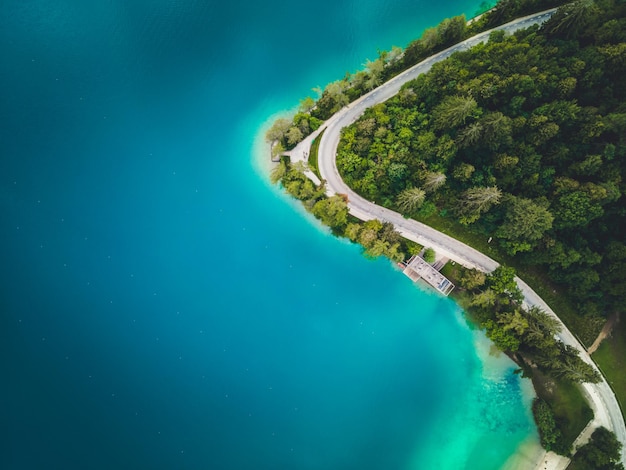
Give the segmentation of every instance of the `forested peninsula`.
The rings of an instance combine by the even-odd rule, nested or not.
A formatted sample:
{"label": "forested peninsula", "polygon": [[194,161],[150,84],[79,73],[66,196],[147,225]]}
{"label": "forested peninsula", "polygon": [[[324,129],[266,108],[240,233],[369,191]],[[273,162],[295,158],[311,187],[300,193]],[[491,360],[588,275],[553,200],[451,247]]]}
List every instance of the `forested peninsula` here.
{"label": "forested peninsula", "polygon": [[[447,265],[446,271],[460,286],[457,297],[472,319],[504,351],[520,363],[520,370],[532,377],[539,397],[533,409],[544,447],[569,456],[573,441],[591,417],[575,384],[598,380],[597,374],[570,349],[554,338],[558,326],[539,309],[523,309],[520,294],[513,280],[516,271],[547,299],[562,320],[589,347],[610,317],[614,336],[601,345],[596,357],[623,404],[626,399],[626,378],[622,377],[626,358],[626,327],[617,321],[626,301],[626,207],[623,201],[626,151],[626,2],[615,0],[582,0],[562,6],[545,24],[508,35],[501,31],[492,32],[487,42],[455,54],[407,84],[392,99],[369,108],[357,122],[343,129],[336,162],[343,180],[364,198],[444,231],[473,246],[506,265],[488,274]],[[467,25],[463,16],[446,20],[406,48],[383,53],[365,69],[327,86],[317,100],[306,98],[292,120],[278,120],[266,135],[277,157],[295,145],[339,109],[411,65],[467,37],[524,14],[548,8],[559,2],[504,0],[478,20]],[[335,232],[363,245],[367,256],[386,256],[398,262],[422,249],[394,232],[393,225],[375,220],[363,223],[350,218],[342,196],[326,197],[323,185],[316,185],[304,175],[304,169],[282,157],[271,176]],[[572,468],[619,468],[619,442],[602,431],[576,455]],[[309,164],[315,170],[317,152],[313,144]],[[607,462],[592,461],[601,453]]]}

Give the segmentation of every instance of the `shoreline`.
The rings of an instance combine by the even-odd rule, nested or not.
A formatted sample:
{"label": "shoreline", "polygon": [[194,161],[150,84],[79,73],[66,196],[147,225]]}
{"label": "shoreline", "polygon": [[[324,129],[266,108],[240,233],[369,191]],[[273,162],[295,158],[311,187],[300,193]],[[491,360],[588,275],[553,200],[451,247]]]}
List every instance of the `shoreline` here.
{"label": "shoreline", "polygon": [[[253,141],[252,155],[254,168],[270,187],[274,188],[277,194],[281,194],[288,200],[294,202],[293,207],[297,208],[298,212],[305,216],[310,216],[312,220],[317,220],[308,212],[298,200],[288,195],[276,185],[272,185],[269,179],[269,173],[276,163],[271,160],[270,144],[265,141],[265,133],[275,119],[292,115],[294,110],[285,110],[273,114],[259,126]],[[546,453],[539,443],[538,434],[529,436],[521,442],[514,453],[510,455],[502,467],[502,470],[543,470]],[[489,361],[491,353],[487,350],[483,351],[479,339],[475,336],[473,341],[476,354],[483,365],[492,368],[496,371],[503,366],[495,363],[503,360],[500,356],[507,356],[498,349],[498,355]],[[523,401],[528,413],[532,414],[531,407],[532,400],[536,395],[532,382],[529,378],[526,382],[522,382]],[[336,238],[322,223],[316,224],[318,229]],[[455,300],[451,299],[461,309],[461,314],[465,318],[465,312]],[[546,467],[555,470],[559,467]],[[346,239],[346,243],[352,243]]]}
{"label": "shoreline", "polygon": [[[328,129],[320,143],[319,166],[320,172],[328,184],[326,191],[328,196],[339,194],[349,199],[348,206],[350,214],[364,221],[375,218],[393,223],[397,231],[406,238],[444,253],[449,258],[467,267],[490,272],[498,266],[496,262],[482,253],[419,222],[404,219],[397,213],[372,203],[360,196],[345,184],[339,175],[335,160],[336,147],[339,141],[339,131],[352,122],[367,108],[384,101],[395,94],[394,90],[407,80],[410,73],[420,74],[429,70],[431,62],[444,59],[453,52],[470,47],[490,31],[485,31],[426,59],[403,72],[352,102],[328,118],[322,126]],[[599,373],[602,380],[597,384],[583,384],[582,388],[595,417],[578,437],[574,443],[574,449],[584,443],[593,429],[602,426],[614,432],[620,442],[626,441],[626,431],[623,417],[615,397],[604,377],[586,350],[541,297],[520,279],[515,279],[524,297],[524,303],[527,307],[536,305],[558,321],[562,330],[558,337],[562,343],[576,349],[581,359]],[[511,32],[527,23],[539,23],[557,9],[555,8],[520,18],[493,29],[502,29]],[[553,469],[566,468],[569,459],[545,451],[534,468]],[[304,160],[310,143],[306,139],[289,153],[293,160]],[[622,449],[622,460],[626,459],[626,449]]]}
{"label": "shoreline", "polygon": [[270,144],[266,141],[265,136],[266,132],[277,119],[291,117],[297,111],[297,106],[289,110],[279,111],[267,117],[259,126],[254,137],[251,151],[253,167],[259,176],[262,176],[264,181],[271,187],[276,187],[276,185],[272,185],[269,179],[269,174],[271,170],[276,164],[271,158]]}
{"label": "shoreline", "polygon": [[[397,76],[340,110],[327,121],[326,130],[320,143],[318,161],[320,172],[327,183],[327,195],[339,194],[346,195],[349,199],[348,208],[351,214],[363,220],[378,218],[393,223],[397,231],[407,238],[429,247],[468,268],[473,268],[485,272],[491,272],[500,265],[483,253],[457,240],[413,219],[406,219],[401,214],[377,205],[362,197],[348,186],[339,175],[335,158],[341,129],[355,121],[367,108],[383,102],[395,95],[404,83],[428,71],[434,62],[443,60],[456,51],[465,50],[483,40],[492,30],[482,32],[428,58]],[[538,307],[557,321],[561,329],[558,338],[564,345],[575,349],[581,360],[590,366],[602,379],[598,384],[583,383],[583,392],[588,398],[588,404],[596,417],[592,422],[592,428],[602,426],[615,433],[619,442],[626,442],[626,427],[623,416],[616,398],[600,370],[582,345],[544,300],[521,279],[516,276],[515,281],[523,296],[523,303],[527,308],[533,306]],[[553,8],[517,19],[496,28],[511,33],[518,29],[542,22],[557,9]],[[549,452],[547,468],[564,468],[560,463],[551,464],[556,460],[567,460]],[[583,431],[574,442],[575,447],[585,443],[589,435]],[[626,462],[626,448],[622,448],[621,460]],[[547,467],[542,465],[537,468]]]}

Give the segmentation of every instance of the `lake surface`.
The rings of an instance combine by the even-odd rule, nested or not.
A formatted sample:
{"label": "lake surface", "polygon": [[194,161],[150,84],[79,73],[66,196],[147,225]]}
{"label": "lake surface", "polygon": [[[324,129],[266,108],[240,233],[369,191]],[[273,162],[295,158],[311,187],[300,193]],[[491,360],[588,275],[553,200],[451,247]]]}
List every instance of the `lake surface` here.
{"label": "lake surface", "polygon": [[522,442],[537,442],[529,411],[530,385],[516,376],[508,359],[491,356],[489,342],[468,327],[455,303],[417,289],[385,260],[366,261],[356,246],[334,238],[266,180],[261,159],[265,148],[259,136],[269,117],[294,106],[316,86],[335,80],[393,45],[402,46],[444,17],[478,11],[478,0],[435,0],[218,2],[194,0],[4,0],[0,20],[0,119],[0,260],[0,364],[2,373],[0,467],[4,469],[477,469],[499,469]]}

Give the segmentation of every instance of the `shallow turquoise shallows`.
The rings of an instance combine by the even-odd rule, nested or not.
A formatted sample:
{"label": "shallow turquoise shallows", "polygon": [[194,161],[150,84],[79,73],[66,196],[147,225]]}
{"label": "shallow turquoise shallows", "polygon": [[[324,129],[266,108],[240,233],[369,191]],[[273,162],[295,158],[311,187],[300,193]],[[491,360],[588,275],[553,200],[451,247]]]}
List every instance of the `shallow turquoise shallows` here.
{"label": "shallow turquoise shallows", "polygon": [[519,379],[508,359],[491,357],[483,335],[470,329],[453,302],[417,289],[386,260],[364,260],[358,247],[334,238],[265,180],[257,136],[271,115],[294,106],[316,86],[335,80],[393,45],[402,45],[446,16],[476,13],[480,0],[345,0],[247,2],[202,0],[4,0],[0,17],[0,261],[0,332],[1,410],[0,469],[243,469],[498,469],[524,440],[537,440],[529,413],[528,383]]}

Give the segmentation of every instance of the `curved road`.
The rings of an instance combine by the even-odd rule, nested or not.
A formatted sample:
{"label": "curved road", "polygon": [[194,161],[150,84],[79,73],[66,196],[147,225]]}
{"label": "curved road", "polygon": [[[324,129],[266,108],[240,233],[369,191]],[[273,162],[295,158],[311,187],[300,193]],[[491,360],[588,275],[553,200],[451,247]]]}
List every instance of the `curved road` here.
{"label": "curved road", "polygon": [[[490,272],[499,266],[497,262],[478,251],[430,227],[411,219],[406,219],[400,214],[372,203],[357,194],[344,183],[338,172],[335,159],[341,129],[351,124],[359,118],[367,108],[387,100],[397,94],[403,84],[430,70],[433,64],[445,59],[455,52],[466,50],[477,44],[486,41],[491,31],[486,31],[449,48],[421,62],[340,110],[325,123],[325,132],[320,143],[318,157],[319,172],[327,183],[327,193],[332,194],[347,194],[349,199],[348,207],[351,214],[362,220],[376,219],[393,223],[396,229],[405,237],[427,247],[431,247],[441,254],[467,267],[478,269],[485,272]],[[622,461],[626,466],[626,427],[616,398],[603,376],[600,384],[584,384],[584,390],[594,411],[595,418],[575,443],[584,443],[594,428],[602,425],[615,432],[619,441],[624,444],[622,451]],[[557,9],[552,9],[515,20],[498,28],[510,33],[546,21]],[[536,305],[558,319],[548,305],[525,283],[517,277],[518,285],[522,291],[526,304],[530,306]],[[559,319],[563,331],[558,335],[564,343],[576,348],[583,359],[598,369],[585,349]],[[290,152],[293,161],[301,160],[306,162],[306,157],[312,141],[322,129],[311,135]]]}

